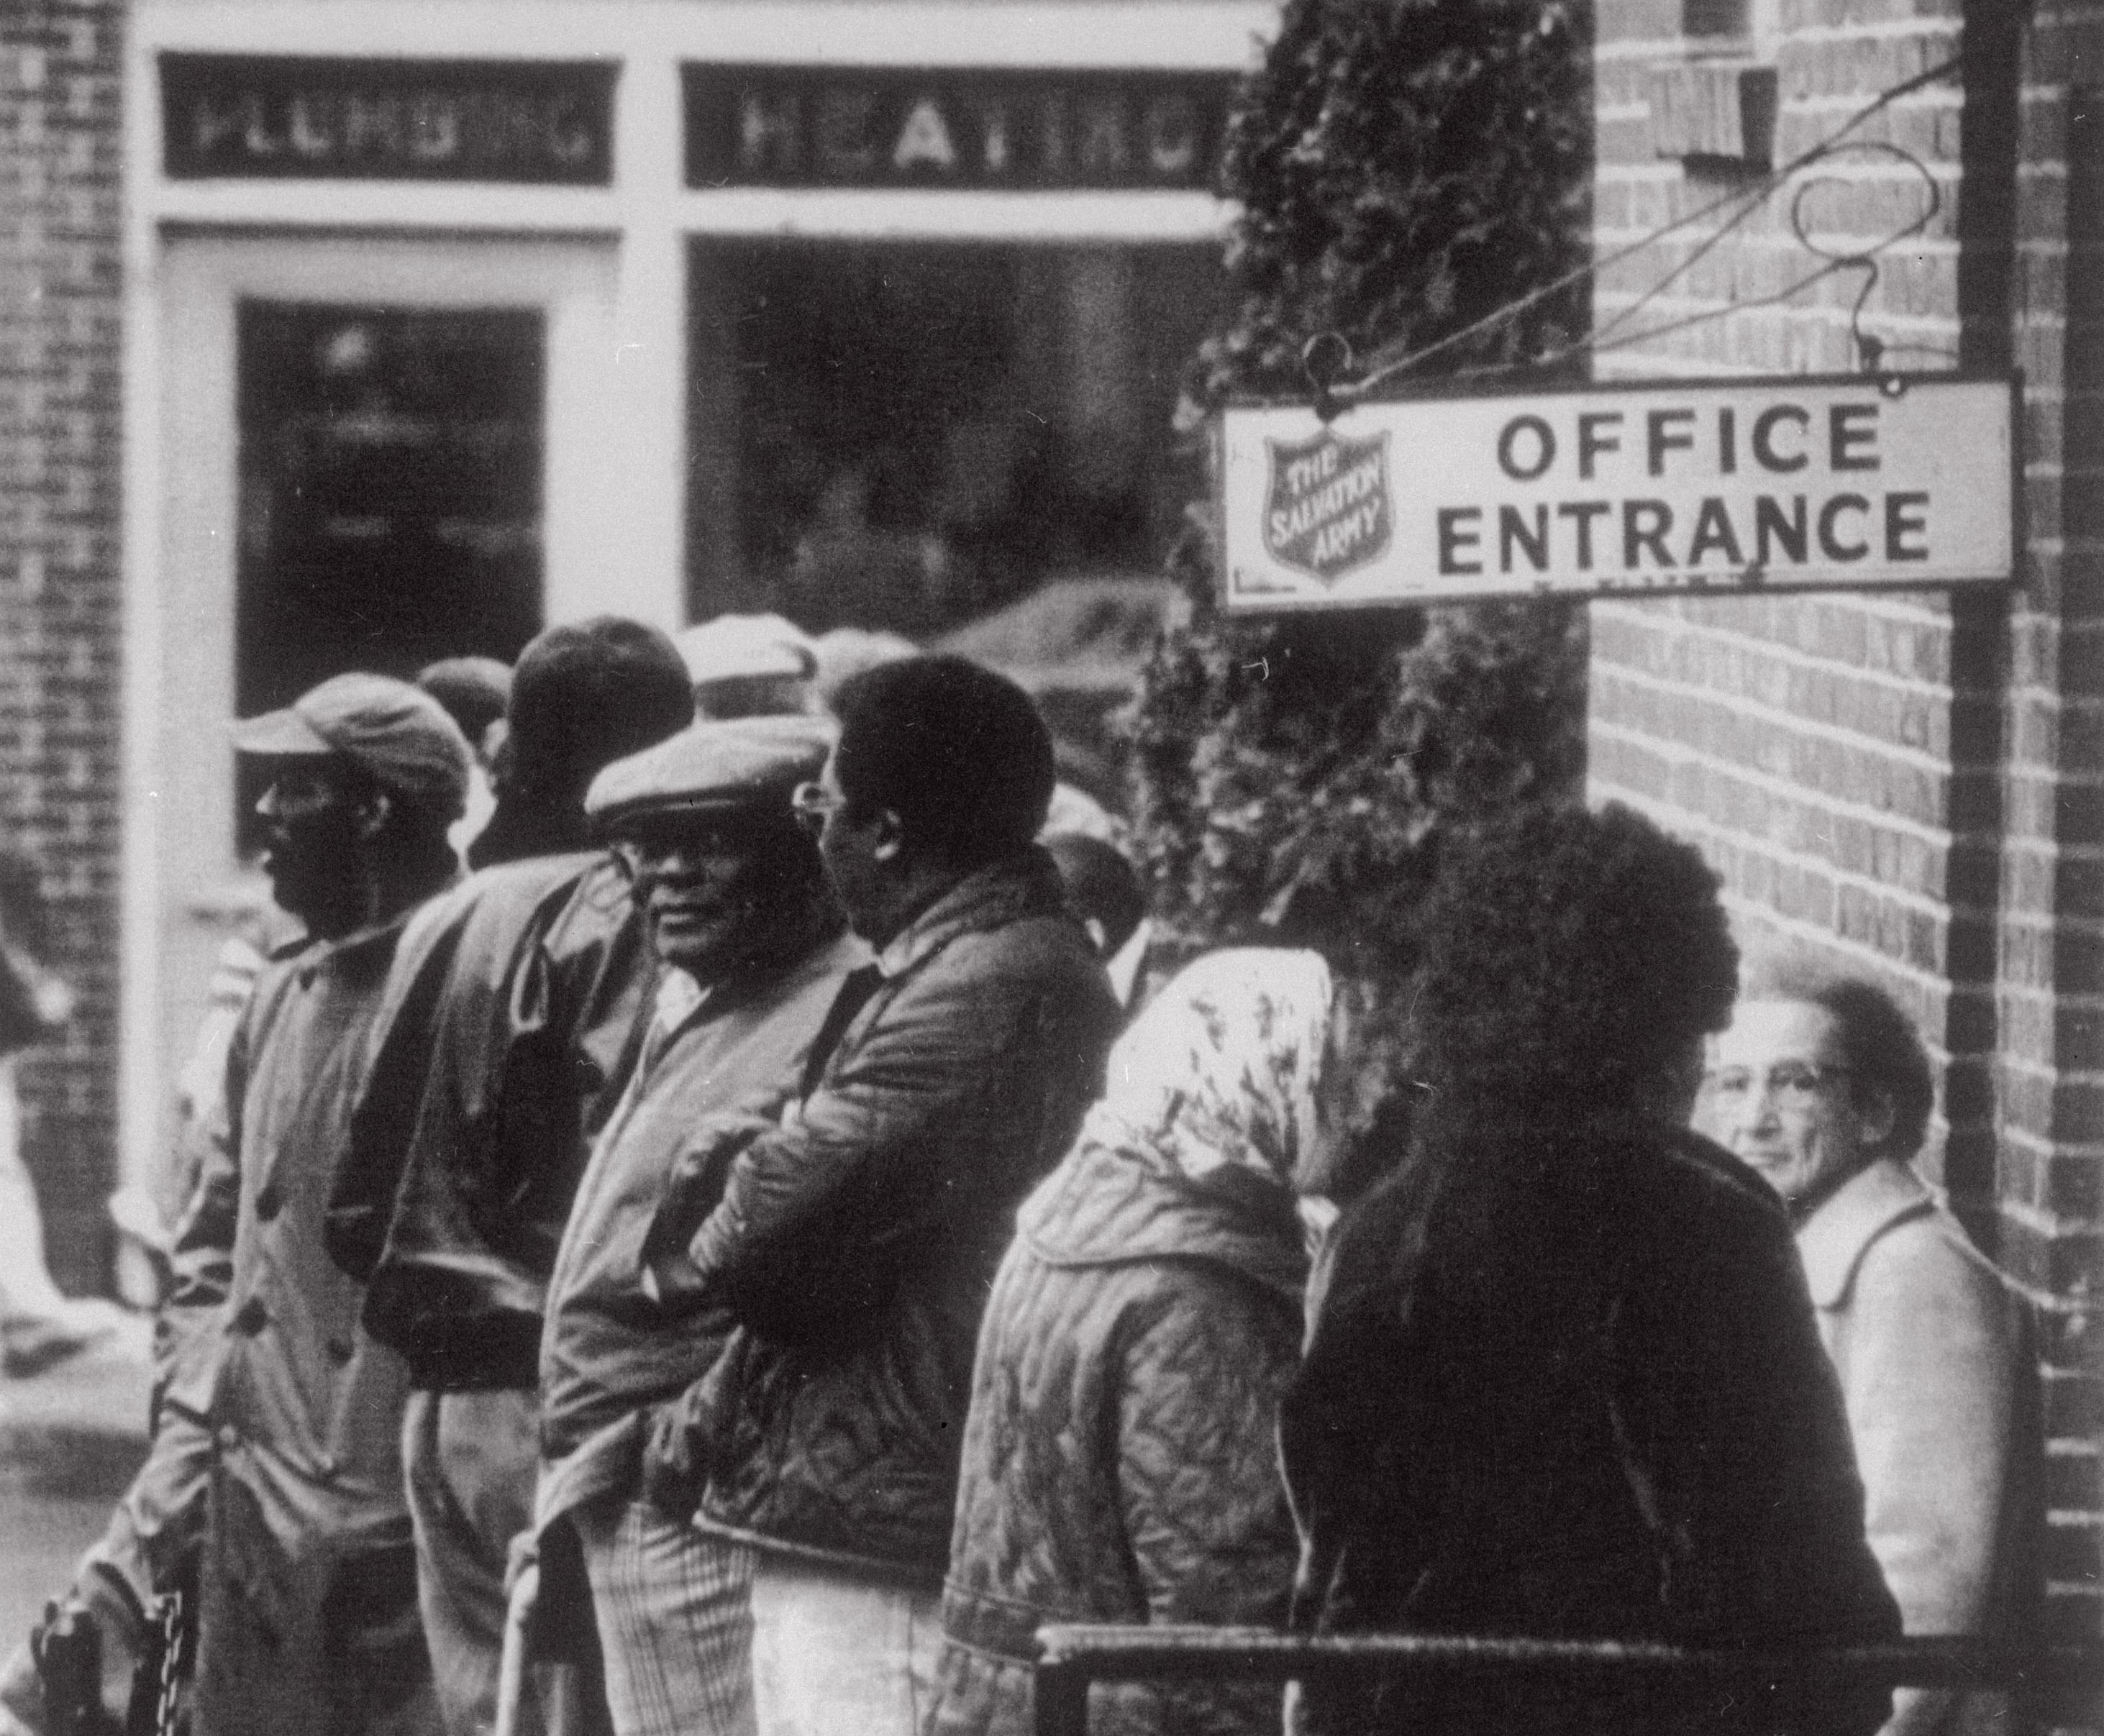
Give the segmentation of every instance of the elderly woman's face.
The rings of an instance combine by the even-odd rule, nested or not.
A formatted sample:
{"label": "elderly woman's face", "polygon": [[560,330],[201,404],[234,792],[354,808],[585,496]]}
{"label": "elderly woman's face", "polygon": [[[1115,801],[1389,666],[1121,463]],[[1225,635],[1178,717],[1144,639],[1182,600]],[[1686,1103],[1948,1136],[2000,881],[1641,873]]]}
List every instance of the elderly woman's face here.
{"label": "elderly woman's face", "polygon": [[1740,1002],[1730,1027],[1717,1041],[1698,1114],[1699,1127],[1756,1170],[1789,1204],[1815,1203],[1876,1155],[1875,1148],[1890,1131],[1890,1107],[1874,1095],[1866,1106],[1846,1066],[1839,1022],[1825,1007],[1796,999]]}

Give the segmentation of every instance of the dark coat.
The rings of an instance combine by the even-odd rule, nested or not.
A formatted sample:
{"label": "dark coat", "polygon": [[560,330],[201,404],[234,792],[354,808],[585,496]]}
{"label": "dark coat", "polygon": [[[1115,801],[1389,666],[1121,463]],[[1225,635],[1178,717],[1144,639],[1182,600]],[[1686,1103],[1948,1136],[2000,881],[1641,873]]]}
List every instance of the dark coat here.
{"label": "dark coat", "polygon": [[421,914],[404,939],[377,1018],[329,1209],[328,1248],[345,1271],[368,1284],[365,1325],[408,1359],[415,1385],[428,1391],[534,1387],[545,1289],[586,1155],[586,1133],[611,1109],[653,964],[623,875],[603,852],[526,858],[479,871]]}
{"label": "dark coat", "polygon": [[1036,850],[970,875],[884,949],[882,979],[784,1125],[766,1128],[731,1162],[721,1199],[689,1240],[684,1225],[657,1226],[652,1240],[686,1242],[698,1297],[730,1307],[739,1324],[709,1382],[706,1413],[715,1419],[701,1516],[706,1522],[774,1544],[873,1569],[897,1583],[938,1583],[946,1560],[974,1348],[992,1275],[1011,1235],[1016,1204],[1069,1145],[1083,1111],[1098,1094],[1120,1010],[1049,858]]}
{"label": "dark coat", "polygon": [[[1865,1540],[1863,1498],[1839,1391],[1820,1343],[1789,1222],[1776,1196],[1738,1162],[1696,1137],[1620,1120],[1575,1130],[1514,1127],[1484,1111],[1422,1134],[1413,1160],[1344,1220],[1306,1364],[1283,1409],[1285,1470],[1307,1542],[1295,1624],[1318,1631],[1408,1631],[1776,1645],[1870,1642],[1897,1636],[1897,1617]],[[1313,1698],[1310,1726],[1327,1730],[1519,1731],[1643,1730],[1647,1723],[1566,1691],[1424,1689]],[[1878,1690],[1833,1696],[1806,1726],[1835,1736],[1867,1736],[1883,1719],[1890,1697]],[[1760,1712],[1696,1701],[1659,1727],[1766,1729]]]}
{"label": "dark coat", "polygon": [[[1276,1408],[1298,1361],[1307,1259],[1290,1196],[1248,1170],[1228,1167],[1197,1183],[1155,1154],[1083,1144],[1027,1202],[996,1282],[980,1341],[944,1609],[947,1645],[929,1736],[1030,1736],[1034,1631],[1045,1621],[1281,1626],[1286,1614],[1297,1546],[1276,1459]],[[1098,1732],[1277,1731],[1277,1690],[1163,1694],[1137,1686],[1098,1691],[1090,1729]]]}

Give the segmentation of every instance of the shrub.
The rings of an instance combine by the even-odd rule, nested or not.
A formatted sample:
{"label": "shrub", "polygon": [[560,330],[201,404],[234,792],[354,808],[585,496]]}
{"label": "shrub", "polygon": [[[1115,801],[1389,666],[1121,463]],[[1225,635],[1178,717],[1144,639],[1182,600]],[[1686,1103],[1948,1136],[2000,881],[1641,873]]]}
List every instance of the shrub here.
{"label": "shrub", "polygon": [[[1134,714],[1136,840],[1151,880],[1156,919],[1177,952],[1230,943],[1316,944],[1356,977],[1393,986],[1411,968],[1415,908],[1429,884],[1442,831],[1517,803],[1569,799],[1582,775],[1583,621],[1570,606],[1531,603],[1228,621],[1215,608],[1214,538],[1206,510],[1197,508],[1176,568],[1194,601],[1192,622],[1158,644]],[[1192,364],[1180,418],[1188,430],[1234,395],[1306,397],[1303,345],[1333,331],[1362,356],[1415,349],[1567,274],[1585,256],[1589,151],[1589,57],[1580,9],[1556,0],[1291,0],[1264,65],[1248,84],[1230,131],[1224,189],[1243,207],[1227,255],[1233,312]],[[1438,370],[1514,363],[1560,347],[1587,305],[1582,284],[1445,352]]]}

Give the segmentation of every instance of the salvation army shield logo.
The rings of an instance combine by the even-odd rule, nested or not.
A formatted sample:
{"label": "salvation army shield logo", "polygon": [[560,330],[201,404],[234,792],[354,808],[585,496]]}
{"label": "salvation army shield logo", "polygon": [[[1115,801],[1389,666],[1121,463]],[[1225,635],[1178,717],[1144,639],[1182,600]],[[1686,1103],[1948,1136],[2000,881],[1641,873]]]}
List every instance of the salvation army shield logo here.
{"label": "salvation army shield logo", "polygon": [[1264,517],[1264,545],[1272,559],[1328,585],[1383,555],[1390,545],[1394,516],[1389,478],[1389,433],[1353,440],[1327,430],[1301,443],[1266,439],[1270,463]]}

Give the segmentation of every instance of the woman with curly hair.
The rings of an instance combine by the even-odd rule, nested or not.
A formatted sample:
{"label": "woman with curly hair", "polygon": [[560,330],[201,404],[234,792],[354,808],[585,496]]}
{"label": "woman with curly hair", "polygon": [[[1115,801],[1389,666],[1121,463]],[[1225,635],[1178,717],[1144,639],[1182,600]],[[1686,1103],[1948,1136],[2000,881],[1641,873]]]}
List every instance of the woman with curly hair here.
{"label": "woman with curly hair", "polygon": [[[1398,1168],[1348,1214],[1334,1240],[1305,1364],[1282,1408],[1282,1458],[1304,1544],[1294,1617],[1302,1628],[1790,1645],[1878,1641],[1897,1636],[1897,1618],[1864,1538],[1863,1502],[1839,1393],[1822,1355],[1788,1221],[1775,1196],[1734,1159],[1687,1130],[1706,1035],[1728,1020],[1737,959],[1711,875],[1696,852],[1627,809],[1532,814],[1455,849],[1429,902],[1415,1013],[1419,1108]],[[1797,1716],[1691,1689],[1639,1708],[1575,1688],[1438,1681],[1310,1694],[1301,1726],[1322,1732],[1551,1733],[1691,1729],[1868,1736],[1889,1708],[1884,1691],[1837,1693]]]}

